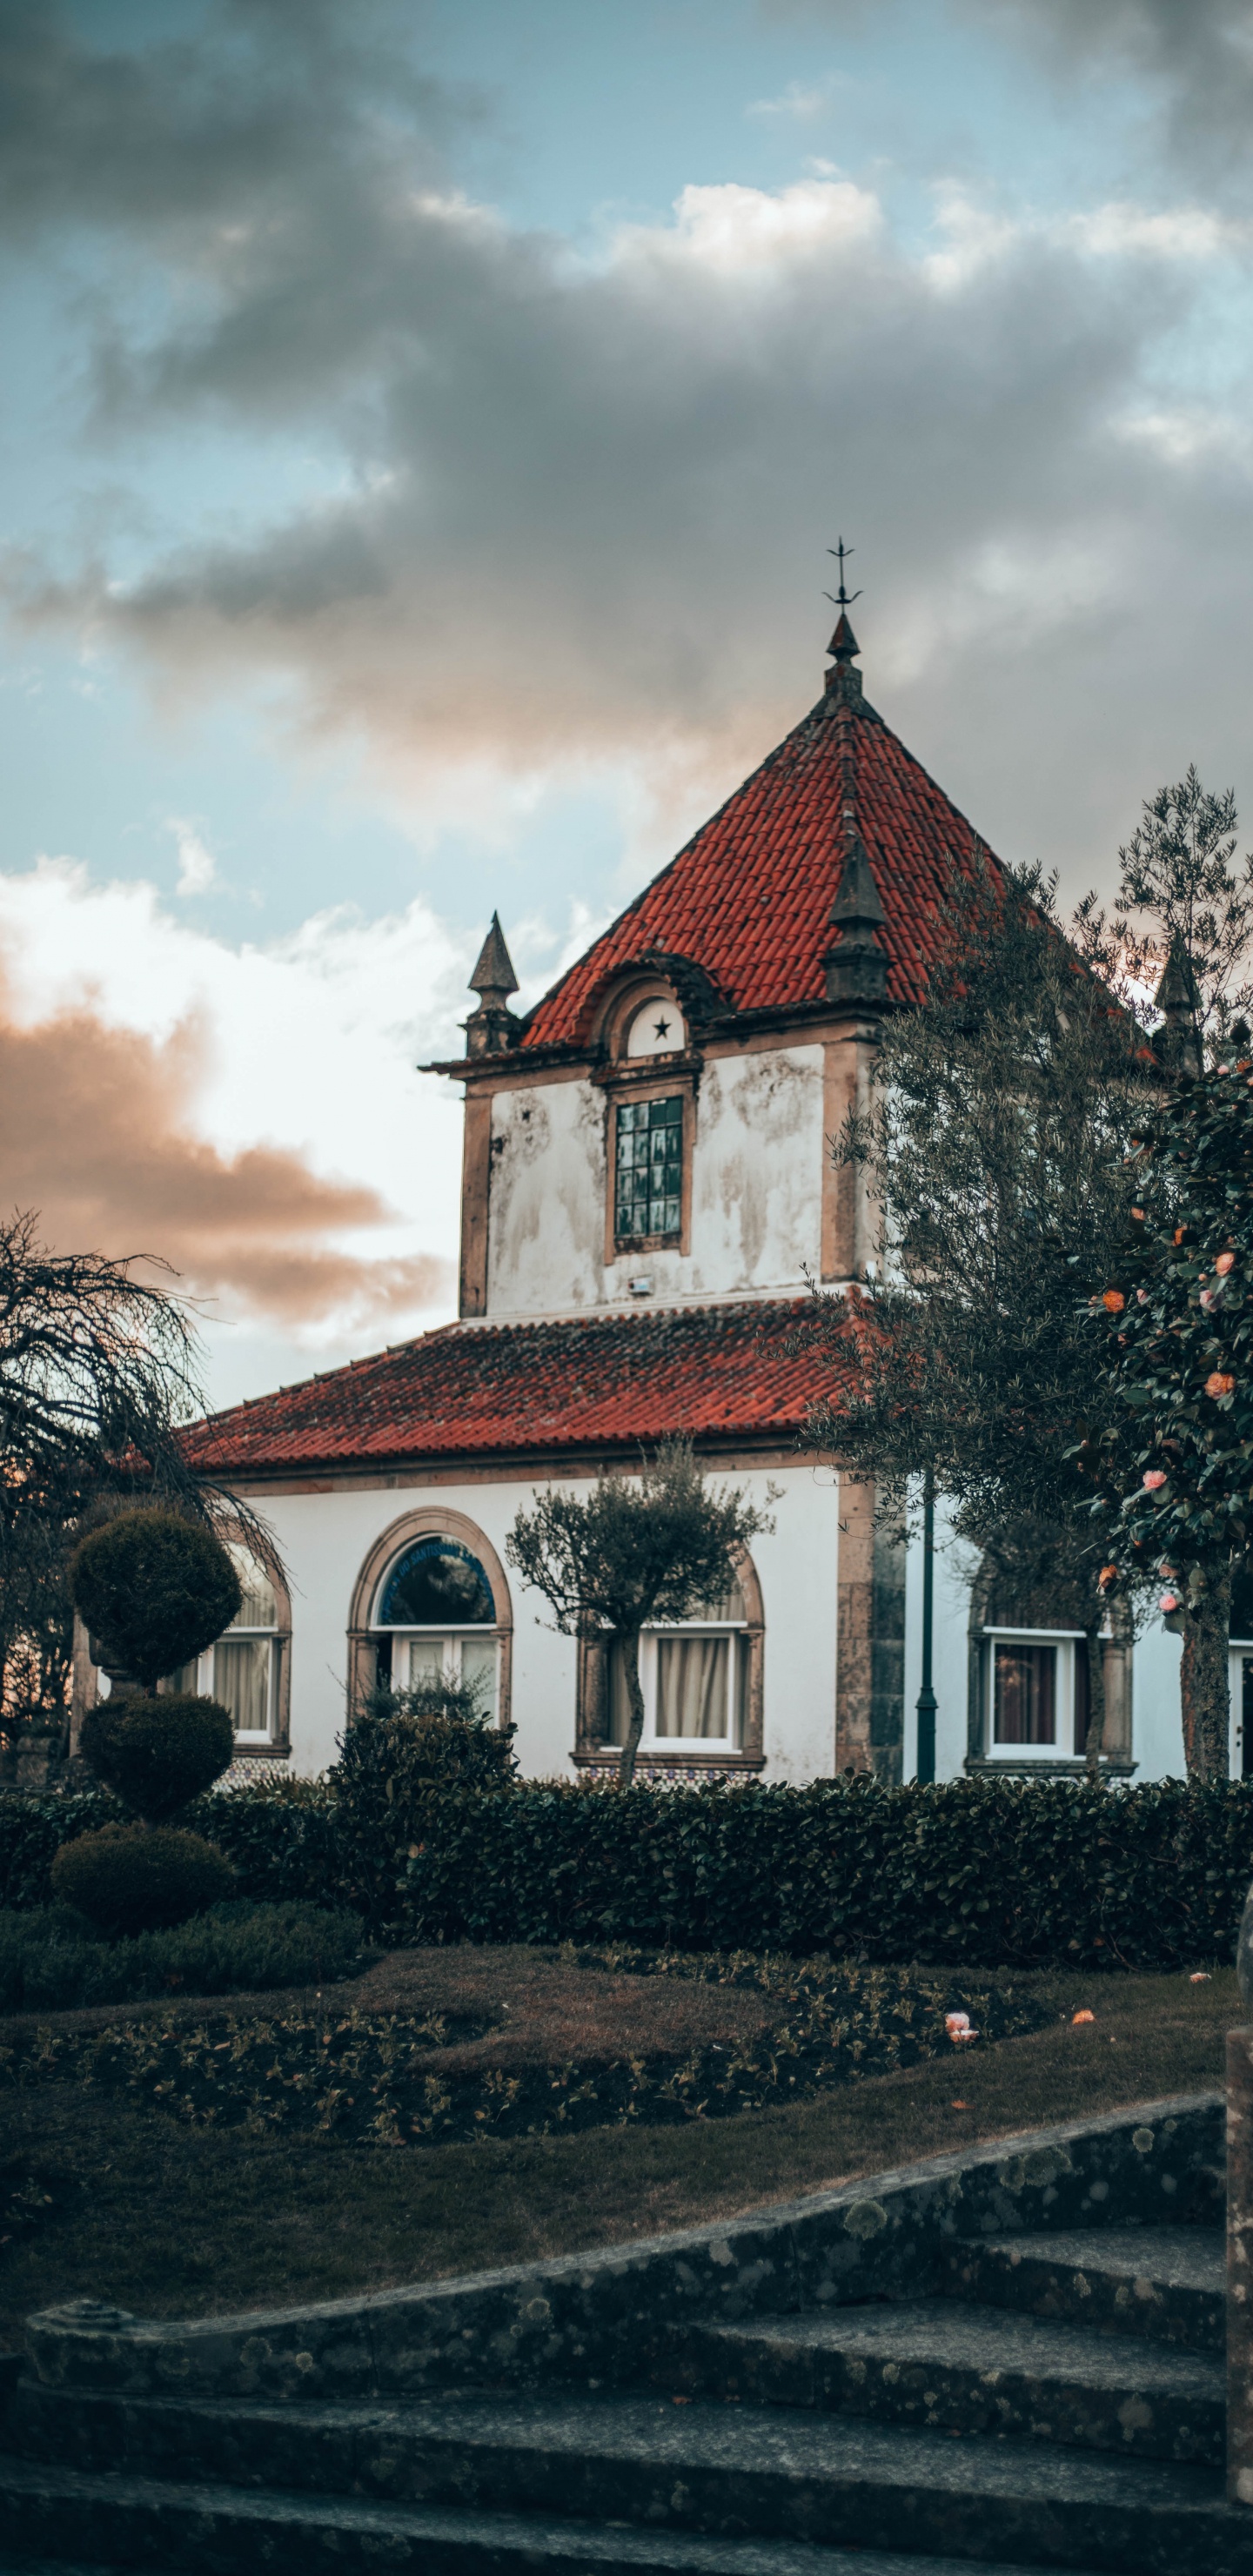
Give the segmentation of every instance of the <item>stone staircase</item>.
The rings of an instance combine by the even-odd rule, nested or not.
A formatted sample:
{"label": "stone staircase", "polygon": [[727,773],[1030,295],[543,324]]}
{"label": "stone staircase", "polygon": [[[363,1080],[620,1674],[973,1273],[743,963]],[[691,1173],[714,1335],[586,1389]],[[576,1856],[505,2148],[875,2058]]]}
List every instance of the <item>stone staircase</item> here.
{"label": "stone staircase", "polygon": [[[1163,2104],[1104,2153],[1111,2172],[1128,2134],[1164,2196],[1160,2224],[1146,2192],[1103,2190],[1090,2140],[1044,2151],[986,2153],[963,2170],[955,2158],[804,2205],[730,2246],[712,2233],[451,2287],[439,2321],[444,2383],[417,2394],[355,2390],[352,2333],[369,2304],[306,2312],[295,2362],[315,2394],[245,2390],[286,2370],[274,2320],[237,2320],[195,2345],[190,2329],[117,2331],[93,2359],[72,2317],[33,2335],[38,2370],[12,2383],[0,2439],[0,2566],[66,2576],[112,2569],[326,2576],[544,2576],[614,2568],[750,2576],[1014,2576],[1031,2567],[1131,2576],[1253,2576],[1253,2512],[1225,2501],[1224,2240],[1213,2199],[1191,2191],[1191,2223],[1180,2224],[1181,2124]],[[531,2347],[524,2371],[512,2371],[500,2322],[505,2283],[521,2317],[546,2307],[549,2344],[561,2347],[561,2296],[609,2320],[582,2373],[546,2373]],[[871,2246],[841,2277],[841,2295],[782,2305],[778,2271],[763,2309],[764,2250],[786,2228],[800,2242]],[[499,2384],[452,2384],[449,2334],[471,2343],[479,2307],[493,2321]],[[698,2257],[740,2285],[720,2314]],[[373,2303],[374,2354],[396,2330],[396,2308]],[[891,2290],[868,2286],[887,2259],[872,2250],[896,2229]],[[695,2305],[676,2315],[665,2285],[695,2279]],[[633,2284],[652,2279],[652,2310],[633,2305]],[[1009,2205],[1013,2218],[1060,2223],[988,2226]],[[325,2386],[336,2351],[346,2394]],[[1073,2225],[1076,2206],[1116,2223]],[[900,2274],[912,2244],[916,2282]]]}

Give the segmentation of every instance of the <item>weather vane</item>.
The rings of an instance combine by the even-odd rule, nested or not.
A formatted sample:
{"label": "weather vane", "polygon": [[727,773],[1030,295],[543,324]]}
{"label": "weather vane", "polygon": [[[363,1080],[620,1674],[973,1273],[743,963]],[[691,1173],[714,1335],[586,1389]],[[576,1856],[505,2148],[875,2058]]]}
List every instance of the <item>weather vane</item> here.
{"label": "weather vane", "polygon": [[844,609],[863,594],[860,589],[852,594],[846,592],[844,576],[846,562],[851,560],[855,550],[846,548],[842,536],[838,540],[836,549],[827,549],[828,554],[839,563],[839,586],[837,594],[824,593],[833,603]]}

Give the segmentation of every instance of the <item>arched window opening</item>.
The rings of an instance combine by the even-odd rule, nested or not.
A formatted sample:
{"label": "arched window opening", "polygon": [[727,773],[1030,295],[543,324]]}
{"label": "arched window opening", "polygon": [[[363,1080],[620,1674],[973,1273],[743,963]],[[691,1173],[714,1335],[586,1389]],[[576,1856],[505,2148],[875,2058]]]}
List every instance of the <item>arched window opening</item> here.
{"label": "arched window opening", "polygon": [[428,1533],[410,1542],[387,1568],[379,1588],[373,1625],[378,1634],[376,1667],[379,1684],[404,1691],[438,1679],[473,1689],[481,1713],[490,1720],[497,1718],[500,1695],[500,1636],[492,1585],[482,1563],[467,1545],[444,1533]]}
{"label": "arched window opening", "polygon": [[170,1678],[169,1688],[211,1695],[229,1710],[241,1751],[270,1749],[281,1733],[282,1664],[288,1622],[271,1576],[241,1547],[230,1548],[241,1584],[241,1603],[236,1619],[205,1655]]}
{"label": "arched window opening", "polygon": [[[646,1629],[640,1640],[640,1676],[646,1708],[642,1749],[723,1752],[741,1751],[744,1743],[749,1671],[749,1625],[742,1587],[737,1579],[722,1597],[699,1606],[686,1621]],[[608,1738],[615,1745],[626,1743],[630,1713],[622,1646],[615,1641],[608,1656]]]}

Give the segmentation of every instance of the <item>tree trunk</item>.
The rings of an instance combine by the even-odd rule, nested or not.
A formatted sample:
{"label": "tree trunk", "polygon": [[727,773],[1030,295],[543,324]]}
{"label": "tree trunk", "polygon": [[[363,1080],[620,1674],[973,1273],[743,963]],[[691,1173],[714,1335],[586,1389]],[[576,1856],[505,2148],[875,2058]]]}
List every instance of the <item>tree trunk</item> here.
{"label": "tree trunk", "polygon": [[643,1730],[645,1711],[639,1672],[640,1635],[637,1631],[632,1633],[619,1633],[615,1641],[622,1654],[626,1686],[631,1715],[627,1739],[621,1753],[618,1777],[619,1787],[629,1787],[633,1781],[635,1761]]}
{"label": "tree trunk", "polygon": [[1185,1760],[1189,1778],[1227,1780],[1230,1769],[1230,1701],[1229,1668],[1230,1575],[1226,1570],[1210,1579],[1209,1589],[1185,1616],[1181,1670],[1181,1704]]}
{"label": "tree trunk", "polygon": [[1086,1633],[1086,1645],[1088,1676],[1088,1724],[1085,1748],[1086,1766],[1089,1779],[1094,1780],[1099,1777],[1100,1758],[1103,1749],[1106,1715],[1106,1695],[1104,1671],[1104,1642],[1098,1627],[1089,1627]]}

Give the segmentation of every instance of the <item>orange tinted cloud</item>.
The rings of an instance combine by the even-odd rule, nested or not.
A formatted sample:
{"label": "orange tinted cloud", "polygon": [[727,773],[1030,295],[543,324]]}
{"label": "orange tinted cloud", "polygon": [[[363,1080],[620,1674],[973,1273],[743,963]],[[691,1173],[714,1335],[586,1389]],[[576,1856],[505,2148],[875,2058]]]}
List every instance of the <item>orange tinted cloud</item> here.
{"label": "orange tinted cloud", "polygon": [[172,1265],[186,1290],[288,1325],[307,1325],[332,1315],[358,1320],[432,1305],[447,1295],[449,1265],[429,1254],[372,1261],[338,1249],[333,1239],[347,1230],[386,1224],[393,1215],[373,1187],[316,1175],[296,1151],[260,1144],[227,1156],[194,1132],[192,1114],[205,1060],[204,1039],[194,1020],[183,1021],[166,1042],[106,1024],[81,1006],[27,1028],[10,1019],[0,990],[0,1206],[38,1208],[44,1237],[56,1248],[157,1256]]}

